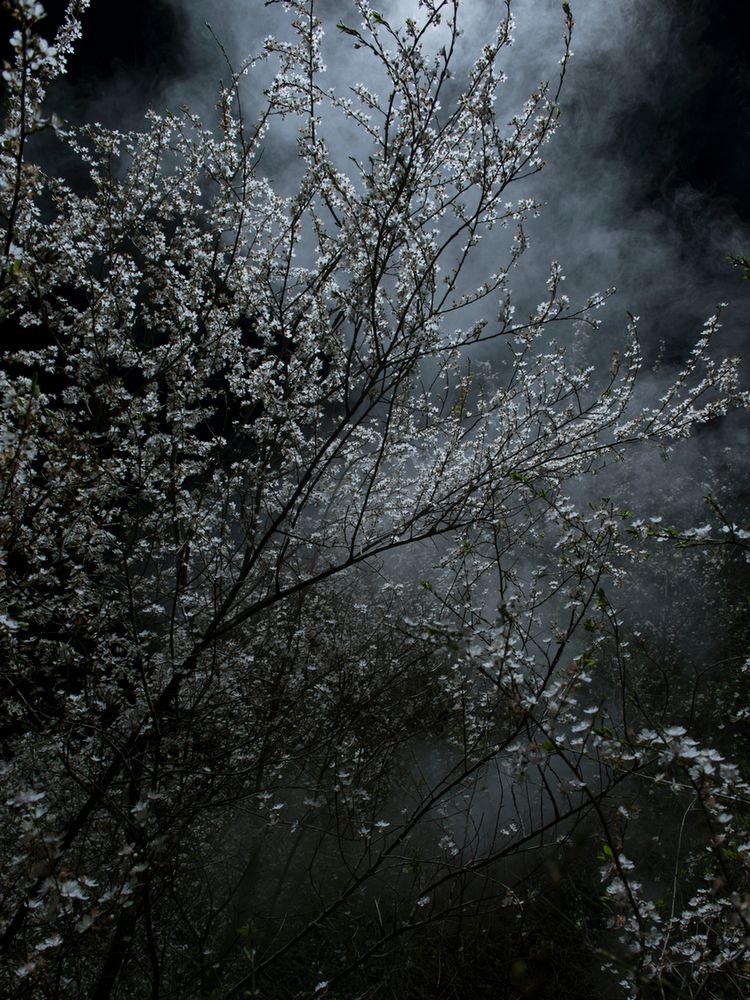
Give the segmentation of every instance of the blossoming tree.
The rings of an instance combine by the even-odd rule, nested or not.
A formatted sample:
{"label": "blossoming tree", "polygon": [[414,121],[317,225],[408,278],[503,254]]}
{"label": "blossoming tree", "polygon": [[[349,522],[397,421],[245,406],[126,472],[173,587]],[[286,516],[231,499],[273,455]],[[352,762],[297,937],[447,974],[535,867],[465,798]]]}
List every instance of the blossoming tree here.
{"label": "blossoming tree", "polygon": [[[309,996],[330,993],[397,938],[466,914],[523,906],[526,855],[565,848],[579,830],[594,831],[611,928],[593,950],[616,971],[625,995],[679,981],[686,994],[748,962],[746,872],[740,801],[749,791],[737,766],[633,694],[628,672],[636,670],[616,601],[635,559],[663,528],[597,496],[596,471],[636,447],[669,443],[748,398],[737,389],[737,362],[711,359],[716,316],[661,398],[633,403],[640,361],[634,323],[609,372],[594,371],[572,349],[575,330],[596,328],[604,294],[572,307],[554,262],[540,305],[518,318],[509,281],[525,250],[524,220],[538,206],[512,193],[543,166],[541,150],[556,128],[574,20],[563,3],[563,52],[557,84],[540,86],[520,109],[503,106],[501,61],[512,37],[511,3],[464,78],[452,71],[460,43],[460,0],[424,0],[401,28],[360,0],[329,33],[335,45],[357,47],[380,91],[356,84],[345,98],[327,86],[315,0],[284,0],[293,34],[272,39],[222,87],[214,129],[192,114],[150,114],[142,133],[70,126],[46,109],[45,95],[73,50],[86,0],[73,0],[52,44],[41,37],[42,5],[12,0],[14,62],[5,68],[6,107],[0,159],[2,371],[0,640],[2,644],[2,992],[9,997]],[[666,903],[651,898],[628,851],[628,782],[668,786],[703,823],[701,860],[676,870]],[[296,130],[298,183],[285,194],[261,162],[264,145]],[[56,175],[35,137],[51,130],[85,168],[85,179]],[[259,61],[276,66],[265,104],[253,121],[242,113],[242,92]],[[330,134],[342,121],[358,135],[356,154],[342,163]],[[668,536],[670,543],[709,544],[708,530]],[[713,540],[741,548],[745,535],[736,526]]]}

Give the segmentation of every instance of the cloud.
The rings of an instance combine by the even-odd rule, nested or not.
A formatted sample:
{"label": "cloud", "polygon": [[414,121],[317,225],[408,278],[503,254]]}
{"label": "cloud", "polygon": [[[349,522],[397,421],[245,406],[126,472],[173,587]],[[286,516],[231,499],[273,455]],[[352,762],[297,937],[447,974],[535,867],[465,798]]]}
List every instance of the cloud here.
{"label": "cloud", "polygon": [[[729,301],[720,351],[730,354],[746,346],[750,284],[725,262],[726,254],[750,251],[750,226],[729,198],[685,166],[698,155],[694,147],[711,129],[699,118],[720,50],[706,41],[712,14],[710,0],[697,0],[688,8],[677,0],[628,0],[605,4],[598,0],[574,0],[574,52],[562,96],[562,126],[544,153],[550,165],[519,194],[531,193],[545,203],[540,219],[529,222],[530,248],[513,281],[519,304],[536,304],[551,260],[560,260],[568,279],[566,288],[574,304],[600,289],[616,284],[620,293],[606,308],[604,329],[588,346],[594,360],[605,364],[624,336],[627,311],[640,316],[640,336],[649,364],[666,344],[666,364],[654,381],[668,377],[671,363],[687,352],[718,301]],[[89,118],[106,109],[134,120],[144,112],[146,102],[175,109],[186,104],[209,119],[213,118],[219,79],[228,74],[224,55],[204,23],[208,21],[235,67],[249,54],[262,52],[264,38],[272,33],[290,37],[289,22],[281,4],[267,5],[260,0],[165,0],[159,5],[176,36],[153,44],[180,47],[181,59],[164,61],[170,72],[158,75],[158,92],[124,64],[88,102]],[[503,67],[509,77],[501,95],[500,114],[510,118],[537,82],[554,78],[562,50],[563,17],[559,0],[514,0],[515,44],[504,54]],[[324,51],[329,83],[342,94],[358,79],[377,89],[379,75],[365,53],[334,27],[338,19],[356,25],[359,18],[352,3],[318,0],[315,7],[327,30]],[[456,64],[459,75],[467,71],[477,50],[489,37],[502,5],[492,0],[465,0],[460,9],[462,37]],[[261,167],[285,190],[293,190],[297,166],[294,128],[289,124],[266,149]],[[251,73],[243,97],[249,116],[262,105],[262,90],[271,80],[271,67],[265,63]],[[329,139],[342,166],[356,144],[357,137],[338,122]],[[416,0],[383,0],[380,9],[395,20],[420,13]],[[718,133],[715,137],[717,161],[729,140]]]}

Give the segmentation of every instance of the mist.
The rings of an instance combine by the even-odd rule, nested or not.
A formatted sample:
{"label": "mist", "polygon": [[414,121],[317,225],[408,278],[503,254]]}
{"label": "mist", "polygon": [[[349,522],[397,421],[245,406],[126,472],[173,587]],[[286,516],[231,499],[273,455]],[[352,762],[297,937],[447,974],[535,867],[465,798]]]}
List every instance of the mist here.
{"label": "mist", "polygon": [[[743,179],[748,168],[741,113],[748,103],[748,87],[738,51],[731,52],[729,3],[719,17],[708,2],[685,4],[632,0],[614,5],[582,0],[574,4],[574,52],[563,90],[561,128],[543,153],[549,165],[530,186],[530,194],[545,203],[540,218],[529,225],[531,246],[515,284],[532,288],[544,280],[550,259],[561,260],[573,302],[596,289],[617,286],[618,296],[611,305],[607,334],[614,337],[627,311],[641,317],[640,334],[647,356],[655,356],[664,340],[672,351],[693,342],[704,318],[722,301],[729,301],[725,344],[741,349],[750,290],[726,261],[726,254],[739,253],[750,243],[750,197]],[[227,66],[206,21],[236,67],[249,54],[260,52],[265,35],[286,29],[282,10],[256,1],[169,0],[183,54],[182,69],[159,93],[159,102],[175,108],[185,104],[210,118],[219,77],[227,78]],[[522,0],[513,5],[516,20],[515,43],[502,62],[508,79],[499,113],[513,114],[539,81],[555,79],[562,48],[562,14],[556,0]],[[368,59],[329,24],[323,50],[330,82],[340,94],[369,71]],[[461,10],[462,41],[457,66],[465,71],[488,34],[496,5],[480,0]],[[346,21],[348,12],[341,4],[318,3],[318,16]],[[417,5],[403,2],[383,4],[385,15],[404,18]],[[289,167],[280,150],[266,171],[282,176]],[[257,89],[252,72],[248,81],[249,103]],[[342,157],[348,154],[347,135],[340,135]],[[711,134],[710,152],[705,154],[706,134]],[[335,155],[336,135],[329,137]]]}
{"label": "mist", "polygon": [[[690,439],[659,447],[642,442],[636,457],[625,456],[619,444],[601,448],[595,437],[579,463],[568,467],[581,477],[564,485],[575,501],[569,507],[555,492],[558,465],[539,460],[528,476],[521,475],[525,431],[520,432],[518,450],[509,445],[508,458],[480,458],[467,476],[469,485],[486,477],[506,485],[451,522],[454,500],[431,534],[420,535],[417,519],[397,521],[389,545],[355,550],[355,544],[367,507],[351,532],[349,498],[343,498],[340,521],[310,492],[310,525],[303,506],[281,546],[276,565],[276,589],[229,621],[232,626],[249,625],[235,640],[237,686],[221,688],[226,717],[196,710],[192,747],[201,780],[213,776],[211,743],[224,719],[234,747],[235,732],[246,726],[247,756],[237,773],[239,793],[211,815],[212,834],[195,848],[195,867],[209,889],[225,895],[227,906],[219,952],[228,954],[236,947],[238,927],[251,938],[254,910],[268,913],[269,939],[283,934],[287,913],[297,907],[317,935],[318,911],[329,916],[323,888],[329,875],[346,883],[342,902],[355,895],[380,918],[379,899],[394,896],[394,928],[399,896],[411,901],[412,916],[430,903],[427,876],[417,868],[438,843],[432,863],[452,872],[454,864],[480,870],[479,855],[496,856],[491,875],[498,878],[507,869],[520,884],[545,851],[553,859],[560,841],[578,831],[579,816],[595,805],[596,785],[619,784],[617,756],[607,757],[616,732],[631,749],[640,745],[629,719],[658,720],[655,741],[673,723],[671,711],[690,715],[691,733],[703,734],[716,716],[713,709],[700,714],[699,682],[710,668],[720,680],[737,668],[747,612],[745,551],[703,569],[697,551],[675,557],[658,530],[638,532],[654,516],[677,537],[683,528],[722,518],[727,525],[747,518],[748,443],[750,436],[746,411],[693,430]],[[750,252],[750,199],[747,182],[747,122],[742,117],[750,103],[750,57],[740,55],[725,5],[718,15],[709,0],[699,0],[686,6],[674,0],[655,5],[648,0],[605,5],[598,0],[579,0],[574,5],[573,57],[567,69],[562,93],[560,129],[541,152],[547,163],[542,171],[514,184],[507,197],[535,199],[540,212],[525,225],[530,245],[509,278],[520,321],[543,296],[551,262],[560,260],[574,311],[594,293],[617,286],[601,315],[604,324],[594,332],[574,323],[549,324],[540,336],[545,352],[549,337],[567,345],[572,364],[594,364],[605,382],[612,355],[626,343],[629,320],[635,315],[645,364],[632,405],[653,406],[699,337],[704,323],[721,302],[723,328],[713,350],[716,358],[746,350],[750,285],[727,257]],[[276,63],[264,55],[264,39],[270,34],[291,38],[288,17],[281,3],[252,0],[172,0],[135,4],[108,17],[103,0],[95,0],[84,20],[84,40],[67,76],[53,85],[47,104],[75,122],[100,120],[110,127],[143,129],[146,109],[178,111],[185,106],[214,126],[219,85],[251,55],[258,58],[241,84],[242,113],[249,122],[264,104],[263,89],[272,82]],[[506,79],[499,96],[498,117],[508,122],[540,82],[549,81],[554,95],[564,48],[564,20],[558,0],[515,0],[515,43],[501,55]],[[381,81],[378,69],[335,22],[356,24],[356,11],[334,0],[317,0],[315,7],[327,30],[322,49],[329,83],[342,97],[357,80],[378,91]],[[296,121],[279,116],[273,123],[257,167],[282,195],[294,193],[301,168]],[[454,65],[456,90],[462,85],[478,50],[489,38],[499,5],[488,0],[465,0],[460,17],[463,32]],[[302,565],[308,539],[313,554],[333,572],[330,553],[341,544],[341,587],[329,593],[342,604],[341,623],[328,607],[325,585],[306,610],[301,596],[295,619],[295,600],[320,582]],[[367,151],[355,129],[343,118],[322,120],[334,160],[341,169]],[[501,264],[512,235],[498,226],[466,271],[466,285],[478,285]],[[314,351],[301,370],[300,383],[307,390],[326,363],[314,316],[332,314],[327,299],[309,321]],[[484,752],[469,709],[461,717],[464,693],[470,706],[475,676],[477,700],[500,735]],[[471,348],[499,386],[508,346],[500,337]],[[330,706],[352,707],[351,739],[324,725]],[[418,13],[417,0],[384,0],[383,15],[398,20]],[[576,523],[602,561],[597,575],[577,548],[572,523]],[[296,580],[284,591],[280,582],[288,540],[299,536],[299,555],[289,566]],[[672,815],[662,823],[645,823],[638,849],[646,854],[645,836],[664,828],[673,840],[683,837]],[[261,392],[273,380],[248,349],[247,385],[256,373]],[[505,839],[519,821],[523,850],[505,863]],[[616,590],[622,566],[631,555],[634,568],[618,597],[598,586],[600,578]],[[38,139],[44,163],[55,167],[56,148],[50,130]],[[350,784],[355,765],[371,784],[372,794],[359,799]],[[278,787],[263,784],[266,757],[278,751]],[[226,646],[217,646],[210,673],[223,683]],[[235,457],[220,444],[235,433],[226,421],[215,435],[220,459]],[[359,458],[350,479],[337,478],[334,490],[357,492]],[[334,542],[315,549],[316,525],[326,521]],[[511,632],[526,614],[522,652],[514,654]],[[203,649],[190,636],[191,655],[184,660],[188,680]],[[219,333],[222,344],[236,331],[245,314],[240,310]],[[146,778],[141,799],[133,791],[130,813],[150,808]],[[163,695],[165,725],[180,724],[177,692],[173,711]],[[228,565],[233,567],[249,533],[243,521]],[[413,856],[402,852],[398,825],[413,832]],[[442,411],[453,413],[452,381],[459,369],[450,369]],[[561,427],[588,414],[580,404],[560,415]],[[231,599],[257,583],[241,569]],[[606,450],[608,465],[589,477],[587,463]],[[519,396],[521,414],[532,408],[536,385],[530,380],[526,397]],[[372,725],[373,750],[358,745],[360,727]],[[187,524],[179,555],[190,561],[189,534],[198,517]],[[274,664],[278,658],[278,674],[264,691],[265,661]],[[267,742],[253,759],[256,735],[268,723]],[[586,846],[589,870],[596,877],[597,861],[607,861]],[[237,464],[240,492],[256,480]],[[393,591],[379,608],[375,589],[383,583]],[[175,240],[175,274],[188,258]],[[159,514],[173,531],[178,516],[165,507]],[[187,332],[199,346],[205,332],[195,322]],[[257,588],[266,592],[265,562],[259,561]],[[502,413],[487,436],[501,442]],[[472,398],[466,406],[466,438],[471,441]],[[276,457],[278,437],[268,440],[269,469]],[[526,843],[525,821],[533,833],[537,822],[541,839]],[[193,954],[202,976],[205,964],[202,945]],[[461,497],[460,469],[455,481],[444,477],[457,496]],[[545,389],[541,388],[539,426],[544,429]],[[273,523],[267,538],[285,531],[283,519]],[[617,498],[610,516],[616,528],[608,535],[609,496]],[[57,164],[62,175],[75,170],[69,159]],[[374,872],[371,892],[358,871]],[[216,239],[212,258],[221,260],[221,234]],[[204,482],[198,479],[183,487],[187,496]],[[450,543],[460,555],[452,562],[445,556]],[[633,750],[633,775],[640,780],[640,764]],[[214,472],[218,484],[225,468],[218,458]],[[60,10],[57,3],[50,14],[50,34]],[[296,840],[278,839],[277,824]],[[412,434],[421,417],[402,424]],[[405,498],[423,497],[419,483]],[[441,485],[447,462],[432,477]],[[522,612],[514,619],[513,588]],[[713,743],[731,758],[718,733]],[[419,348],[408,377],[419,371]],[[540,721],[533,715],[540,698],[544,700]],[[351,818],[351,843],[341,837]],[[389,496],[397,491],[392,478],[384,487]],[[274,603],[290,598],[275,618]],[[638,639],[642,631],[653,644],[649,649]],[[163,466],[143,479],[164,477]],[[134,418],[138,434],[152,433]],[[384,663],[393,674],[380,683]],[[420,612],[416,622],[406,616],[417,606]],[[284,758],[284,738],[295,752]],[[299,257],[304,265],[307,248],[302,240]],[[248,707],[239,724],[232,713]],[[349,382],[342,408],[350,409]],[[273,507],[260,508],[259,518],[273,513]],[[605,833],[611,860],[614,838]],[[349,322],[346,307],[335,322]],[[746,364],[742,379],[750,385],[750,369]],[[379,457],[366,496],[375,485]],[[452,707],[440,716],[441,698]],[[319,863],[323,874],[316,880],[312,870]],[[602,440],[612,425],[605,423],[600,430]],[[577,396],[575,373],[571,378],[572,394]],[[226,585],[217,576],[216,595]],[[482,527],[473,536],[472,518]],[[559,783],[548,786],[547,771]],[[440,896],[441,878],[432,878]],[[174,576],[174,559],[165,572]],[[550,367],[545,359],[541,383]],[[220,486],[223,505],[229,493]],[[133,747],[148,739],[137,735]],[[92,576],[92,594],[100,586]],[[678,896],[675,870],[673,900]],[[466,586],[458,579],[466,569]],[[431,430],[428,407],[424,421]],[[369,460],[366,441],[361,453]],[[617,807],[619,790],[611,795]],[[582,395],[590,390],[583,379]],[[656,878],[649,887],[657,894]],[[609,543],[615,553],[609,563]]]}
{"label": "mist", "polygon": [[[615,4],[576,0],[572,58],[561,95],[561,127],[542,153],[549,165],[513,197],[536,197],[542,204],[541,216],[527,224],[530,246],[512,280],[519,302],[535,302],[552,259],[561,261],[573,305],[598,289],[618,288],[606,311],[604,328],[589,349],[601,363],[622,343],[628,313],[639,317],[639,338],[649,364],[661,356],[676,364],[697,337],[703,322],[719,302],[728,302],[720,350],[740,354],[746,345],[750,286],[727,261],[727,255],[744,253],[750,244],[750,208],[747,112],[750,102],[748,58],[734,32],[739,3],[692,2],[633,0]],[[139,128],[145,111],[187,108],[213,121],[219,84],[250,55],[261,55],[267,34],[289,37],[288,20],[280,4],[269,5],[260,0],[176,0],[130,5],[127,15],[95,0],[84,17],[84,37],[64,79],[54,86],[50,101],[75,121],[98,120],[119,128]],[[510,117],[540,81],[555,81],[562,49],[562,14],[558,0],[515,0],[515,45],[504,54],[505,83],[498,115]],[[331,0],[315,6],[328,32],[323,44],[328,82],[343,96],[356,79],[377,88],[369,62],[334,25],[338,19],[356,24],[357,12]],[[498,16],[495,3],[475,0],[461,8],[458,74],[467,70]],[[294,187],[296,149],[292,123],[270,141],[261,166],[282,190]],[[242,96],[249,119],[262,104],[262,90],[272,79],[273,65],[261,62],[251,70]],[[333,130],[328,138],[333,152],[345,165],[354,136]],[[415,0],[388,0],[382,11],[397,21],[418,10]],[[60,2],[48,4],[50,28],[60,16]]]}
{"label": "mist", "polygon": [[[598,290],[618,288],[602,314],[602,329],[586,336],[581,357],[607,368],[613,349],[622,348],[629,314],[636,316],[646,366],[639,393],[655,399],[699,336],[702,324],[720,302],[727,302],[717,355],[747,350],[750,286],[726,258],[750,249],[750,199],[746,112],[750,103],[748,59],[732,36],[734,4],[668,2],[575,0],[573,50],[562,93],[560,129],[543,151],[548,166],[511,195],[536,198],[541,204],[539,217],[528,222],[529,247],[511,281],[521,311],[537,301],[552,260],[560,260],[573,306]],[[183,105],[213,121],[219,84],[250,55],[261,55],[266,35],[291,36],[282,6],[257,0],[163,0],[142,17],[124,52],[108,67],[97,47],[103,27],[92,22],[95,40],[60,88],[61,103],[71,105],[81,120],[94,118],[138,128],[147,107],[179,109]],[[667,464],[655,449],[614,467],[585,487],[587,496],[618,495],[640,515],[658,512],[676,523],[699,524],[708,514],[703,497],[710,493],[731,511],[745,504],[748,473],[748,427],[745,415],[732,415],[675,447]],[[507,75],[498,116],[510,118],[540,81],[555,81],[562,52],[563,17],[557,0],[515,0],[515,44],[504,53],[502,68]],[[379,87],[370,63],[334,25],[337,20],[357,25],[356,11],[333,0],[320,0],[315,9],[328,31],[322,47],[329,84],[343,96],[355,80]],[[473,0],[461,8],[462,39],[455,63],[460,82],[489,33],[498,8],[488,0]],[[293,190],[297,166],[295,123],[287,122],[271,136],[260,167],[285,194]],[[263,103],[262,89],[270,83],[275,67],[262,61],[249,72],[243,92],[244,112],[251,119]],[[643,578],[629,610],[645,616],[664,584],[658,572],[653,579]],[[357,140],[350,131],[331,128],[327,136],[334,156],[344,168]],[[388,0],[380,9],[397,21],[418,12],[415,0]],[[695,609],[702,601],[697,582],[689,599]],[[95,0],[87,17],[94,20],[104,8]],[[490,345],[483,353],[494,364],[498,348]]]}

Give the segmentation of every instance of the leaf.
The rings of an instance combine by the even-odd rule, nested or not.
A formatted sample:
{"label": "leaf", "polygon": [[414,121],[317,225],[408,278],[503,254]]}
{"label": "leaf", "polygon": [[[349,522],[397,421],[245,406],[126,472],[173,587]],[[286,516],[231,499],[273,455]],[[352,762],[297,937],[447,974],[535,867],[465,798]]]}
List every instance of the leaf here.
{"label": "leaf", "polygon": [[358,31],[347,26],[342,22],[338,22],[336,25],[337,29],[347,34],[357,38],[361,37]]}
{"label": "leaf", "polygon": [[612,849],[608,843],[604,843],[602,846],[600,851],[597,855],[597,860],[601,861],[610,862],[614,862],[614,855]]}

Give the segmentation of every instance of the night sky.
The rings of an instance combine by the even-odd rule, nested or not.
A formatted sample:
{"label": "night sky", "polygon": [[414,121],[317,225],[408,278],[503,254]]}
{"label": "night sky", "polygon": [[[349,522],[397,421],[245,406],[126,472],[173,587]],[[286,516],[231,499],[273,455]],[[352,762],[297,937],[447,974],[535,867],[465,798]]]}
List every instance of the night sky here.
{"label": "night sky", "polygon": [[[734,209],[746,224],[750,221],[750,47],[741,28],[747,4],[740,0],[661,0],[641,5],[667,12],[680,28],[675,43],[680,46],[689,73],[676,75],[668,65],[662,78],[653,80],[659,101],[633,100],[626,94],[612,95],[622,139],[621,156],[640,160],[652,180],[643,197],[666,203],[684,183]],[[195,51],[187,32],[187,0],[132,0],[127,4],[115,4],[94,0],[85,16],[85,33],[67,73],[78,99],[89,103],[111,87],[131,91],[128,107],[111,107],[112,125],[123,110],[130,112],[137,103],[148,105],[157,102],[165,85],[220,63],[206,34],[204,53]],[[59,20],[64,2],[47,0],[48,32]],[[228,4],[214,0],[202,9],[216,8],[217,14]],[[262,0],[245,0],[244,8],[262,7]],[[587,56],[576,37],[574,46],[578,55]],[[572,6],[577,17],[579,3]],[[638,51],[629,55],[636,62]]]}
{"label": "night sky", "polygon": [[[702,321],[720,300],[730,301],[725,333],[731,350],[742,349],[749,339],[744,319],[750,305],[750,285],[726,260],[726,254],[750,253],[750,52],[740,29],[744,0],[631,0],[608,4],[595,0],[578,0],[572,4],[576,22],[573,59],[563,101],[563,126],[546,152],[551,168],[540,178],[538,193],[548,205],[541,219],[531,225],[532,248],[527,265],[529,292],[542,281],[550,258],[562,260],[572,298],[614,284],[620,291],[610,315],[621,333],[626,309],[641,316],[641,335],[647,354],[663,341],[677,350],[695,340]],[[127,5],[94,0],[85,16],[84,38],[70,65],[67,81],[57,84],[50,101],[61,115],[78,120],[97,119],[114,126],[137,127],[146,108],[202,104],[196,111],[211,114],[216,81],[225,71],[220,53],[202,23],[208,19],[236,59],[259,43],[269,28],[263,0],[132,0]],[[553,75],[560,52],[561,16],[557,0],[517,0],[519,64],[533,86],[533,73]],[[489,0],[466,0],[467,36],[486,29],[493,7]],[[348,6],[335,0],[319,0],[320,16],[346,17]],[[59,21],[64,3],[48,2],[48,35]],[[513,90],[514,66],[510,65],[511,106],[527,92],[525,79]],[[386,12],[405,6],[407,0],[383,0]]]}

